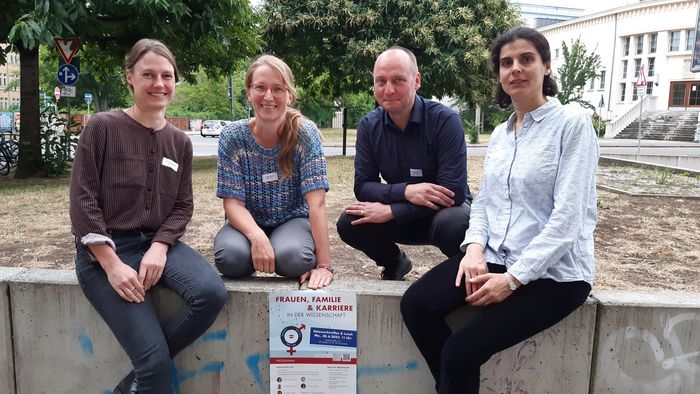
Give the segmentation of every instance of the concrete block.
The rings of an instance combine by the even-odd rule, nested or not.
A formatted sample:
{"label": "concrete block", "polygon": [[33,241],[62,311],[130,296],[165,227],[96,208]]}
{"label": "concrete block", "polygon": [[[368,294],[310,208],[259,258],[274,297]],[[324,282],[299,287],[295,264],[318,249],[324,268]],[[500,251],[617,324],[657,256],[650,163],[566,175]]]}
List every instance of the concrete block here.
{"label": "concrete block", "polygon": [[700,380],[700,293],[642,293],[617,291],[595,293],[599,301],[597,340],[591,383],[591,393],[696,393]]}
{"label": "concrete block", "polygon": [[12,325],[11,306],[8,281],[13,277],[24,270],[20,268],[0,268],[0,393],[15,393],[15,380],[14,375],[15,371],[12,338]]}

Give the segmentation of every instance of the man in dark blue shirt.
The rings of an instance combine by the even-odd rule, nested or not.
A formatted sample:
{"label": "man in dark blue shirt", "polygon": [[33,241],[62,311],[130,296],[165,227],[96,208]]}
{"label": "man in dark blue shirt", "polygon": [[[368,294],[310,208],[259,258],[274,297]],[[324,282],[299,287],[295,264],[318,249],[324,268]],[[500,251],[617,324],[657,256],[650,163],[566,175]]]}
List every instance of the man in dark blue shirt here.
{"label": "man in dark blue shirt", "polygon": [[416,94],[421,82],[415,56],[403,47],[392,47],[378,56],[373,71],[375,97],[380,107],[369,113],[361,120],[357,131],[354,192],[358,201],[348,206],[337,222],[337,229],[341,239],[351,246],[362,251],[383,268],[382,279],[401,280],[412,268],[411,261],[395,243],[436,245],[448,257],[457,254],[467,228],[472,197],[467,184],[465,138],[459,115],[442,104],[424,99]]}

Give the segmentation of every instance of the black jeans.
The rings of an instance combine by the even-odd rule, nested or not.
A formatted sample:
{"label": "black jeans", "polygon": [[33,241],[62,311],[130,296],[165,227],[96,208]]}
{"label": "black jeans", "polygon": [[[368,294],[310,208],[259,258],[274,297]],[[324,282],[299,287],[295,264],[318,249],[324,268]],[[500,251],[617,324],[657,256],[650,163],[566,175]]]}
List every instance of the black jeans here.
{"label": "black jeans", "polygon": [[[86,297],[104,320],[130,358],[139,384],[139,393],[172,393],[170,373],[172,357],[194,341],[210,327],[227,300],[227,292],[220,277],[204,258],[184,243],[178,242],[169,248],[163,273],[157,285],[170,289],[185,301],[185,305],[161,326],[153,306],[151,290],[147,291],[144,303],[131,303],[121,298],[109,284],[106,273],[98,263],[91,261],[85,246],[77,244],[76,270],[79,283]],[[135,231],[113,236],[117,254],[123,262],[138,272],[141,259],[150,246],[153,234]]]}
{"label": "black jeans", "polygon": [[[500,303],[478,308],[478,312],[466,325],[453,333],[444,319],[455,310],[465,305],[466,292],[463,283],[458,287],[453,286],[463,253],[458,254],[436,266],[415,282],[405,293],[401,301],[401,311],[406,325],[416,344],[426,361],[435,380],[438,393],[479,393],[480,368],[493,354],[506,349],[556,324],[584,303],[591,289],[590,285],[584,281],[568,282],[558,282],[548,279],[539,279],[522,286]],[[505,273],[505,265],[488,264],[489,272]]]}
{"label": "black jeans", "polygon": [[394,219],[382,224],[369,223],[360,225],[352,225],[351,222],[359,217],[342,213],[337,222],[337,230],[340,237],[343,241],[354,248],[362,251],[379,266],[390,267],[398,261],[399,249],[396,243],[412,245],[419,245],[430,244],[438,247],[445,256],[450,257],[461,252],[459,248],[469,224],[470,203],[466,202],[459,206],[441,209],[432,215],[399,225]]}

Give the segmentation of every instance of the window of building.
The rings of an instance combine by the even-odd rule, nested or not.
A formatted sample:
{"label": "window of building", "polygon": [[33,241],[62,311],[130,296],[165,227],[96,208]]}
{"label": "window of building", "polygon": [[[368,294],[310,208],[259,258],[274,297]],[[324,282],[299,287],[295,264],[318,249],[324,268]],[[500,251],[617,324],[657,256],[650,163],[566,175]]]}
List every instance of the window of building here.
{"label": "window of building", "polygon": [[622,67],[622,77],[623,79],[627,77],[628,60],[623,60]]}
{"label": "window of building", "polygon": [[686,43],[685,51],[686,50],[692,51],[693,49],[694,44],[695,40],[695,31],[693,30],[687,30]]}
{"label": "window of building", "polygon": [[643,50],[643,46],[644,36],[642,35],[638,35],[636,41],[636,54],[642,54]]}
{"label": "window of building", "polygon": [[637,90],[635,86],[632,86],[632,101],[636,101],[639,97],[638,98]]}
{"label": "window of building", "polygon": [[19,110],[20,103],[20,99],[18,98],[12,98],[12,109],[17,110]]}
{"label": "window of building", "polygon": [[595,78],[592,78],[590,79],[589,90],[594,90],[595,88]]}
{"label": "window of building", "polygon": [[647,76],[654,76],[655,60],[655,58],[654,57],[650,57],[649,59],[648,57],[648,71]]}
{"label": "window of building", "polygon": [[654,33],[650,35],[649,46],[649,53],[656,53],[657,45],[657,33]]}
{"label": "window of building", "polygon": [[680,31],[674,31],[669,33],[669,51],[673,52],[674,51],[679,51],[680,43]]}
{"label": "window of building", "polygon": [[599,89],[604,89],[605,85],[606,72],[607,71],[603,70],[600,72],[600,76]]}
{"label": "window of building", "polygon": [[635,59],[634,64],[635,70],[633,75],[635,78],[639,76],[640,69],[641,65],[641,59]]}
{"label": "window of building", "polygon": [[630,45],[631,37],[625,37],[624,41],[623,50],[623,56],[628,56],[629,54]]}
{"label": "window of building", "polygon": [[653,86],[654,86],[653,82],[647,82],[646,93],[647,95],[651,95],[653,91]]}
{"label": "window of building", "polygon": [[0,97],[0,109],[7,109],[8,107],[8,101],[7,97]]}
{"label": "window of building", "polygon": [[555,54],[554,58],[557,59],[559,58],[559,48],[556,48],[555,50]]}
{"label": "window of building", "polygon": [[7,85],[7,74],[3,73],[0,73],[0,87],[3,87]]}
{"label": "window of building", "polygon": [[626,91],[626,85],[627,84],[624,83],[620,84],[621,93],[620,97],[620,101],[623,102],[625,101]]}

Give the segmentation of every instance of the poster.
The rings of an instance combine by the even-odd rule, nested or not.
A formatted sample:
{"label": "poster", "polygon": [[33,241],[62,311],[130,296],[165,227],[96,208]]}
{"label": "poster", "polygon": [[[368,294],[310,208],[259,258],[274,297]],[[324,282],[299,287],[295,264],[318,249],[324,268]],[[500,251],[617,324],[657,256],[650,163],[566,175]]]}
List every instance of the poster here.
{"label": "poster", "polygon": [[357,390],[357,322],[356,295],[352,293],[316,290],[271,293],[269,294],[270,386],[270,394],[355,394]]}

